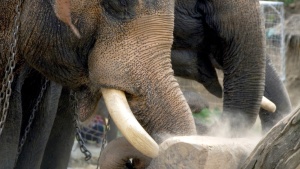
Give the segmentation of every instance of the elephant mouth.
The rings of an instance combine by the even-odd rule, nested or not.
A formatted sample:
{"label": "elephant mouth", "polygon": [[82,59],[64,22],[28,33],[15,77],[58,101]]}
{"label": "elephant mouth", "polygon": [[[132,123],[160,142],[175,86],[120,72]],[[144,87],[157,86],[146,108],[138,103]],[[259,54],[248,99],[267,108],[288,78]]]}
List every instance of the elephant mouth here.
{"label": "elephant mouth", "polygon": [[120,131],[123,135],[132,145],[134,147],[143,154],[149,157],[154,158],[158,156],[159,148],[158,144],[154,140],[145,130],[140,124],[135,117],[132,112],[127,101],[125,94],[125,92],[115,89],[101,88],[102,94],[109,113],[111,117]]}

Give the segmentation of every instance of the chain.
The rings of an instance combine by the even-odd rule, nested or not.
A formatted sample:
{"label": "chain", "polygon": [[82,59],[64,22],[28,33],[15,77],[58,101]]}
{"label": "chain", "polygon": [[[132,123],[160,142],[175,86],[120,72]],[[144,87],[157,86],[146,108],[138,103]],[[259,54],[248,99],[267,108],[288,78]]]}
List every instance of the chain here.
{"label": "chain", "polygon": [[2,88],[0,94],[0,110],[2,114],[0,121],[0,136],[1,136],[4,126],[6,119],[9,106],[9,100],[12,92],[11,85],[13,81],[14,77],[14,76],[13,72],[16,64],[17,44],[18,40],[18,34],[20,22],[21,8],[20,8],[23,2],[22,0],[19,0],[15,10],[16,10],[16,15],[14,19],[14,28],[12,36],[12,42],[10,46],[11,55],[8,57],[8,61],[5,70],[5,75],[2,82]]}
{"label": "chain", "polygon": [[108,116],[107,123],[105,123],[103,136],[101,145],[100,154],[101,156],[101,151],[104,149],[107,144],[107,133],[110,129],[110,119],[111,121],[109,114]]}
{"label": "chain", "polygon": [[28,123],[25,129],[24,134],[19,144],[17,155],[16,162],[17,162],[19,156],[22,150],[24,144],[27,138],[29,132],[31,128],[32,123],[35,117],[35,113],[36,113],[39,107],[44,94],[46,89],[47,89],[48,84],[49,80],[47,79],[45,79],[40,93],[37,99],[30,116],[28,122]]}
{"label": "chain", "polygon": [[111,118],[109,114],[108,116],[107,121],[107,123],[105,122],[104,130],[103,135],[102,141],[101,145],[100,152],[98,159],[97,168],[95,169],[99,169],[99,164],[102,151],[105,147],[107,144],[107,133],[110,129],[110,122]]}
{"label": "chain", "polygon": [[71,90],[71,94],[70,94],[72,101],[73,99],[74,109],[75,107],[74,116],[74,123],[76,131],[76,133],[75,137],[78,142],[80,147],[80,151],[85,155],[85,159],[86,161],[90,160],[92,156],[90,151],[86,148],[85,143],[80,132],[79,121],[78,115],[77,113],[78,107],[78,103],[77,105],[78,101],[76,95],[76,93],[72,91]]}

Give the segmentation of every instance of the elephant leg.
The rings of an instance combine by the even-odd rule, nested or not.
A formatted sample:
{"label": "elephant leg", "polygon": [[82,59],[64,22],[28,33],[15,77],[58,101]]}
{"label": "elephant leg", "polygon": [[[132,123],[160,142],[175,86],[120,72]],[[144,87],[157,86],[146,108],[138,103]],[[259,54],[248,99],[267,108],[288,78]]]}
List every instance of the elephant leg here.
{"label": "elephant leg", "polygon": [[[60,97],[62,87],[58,84],[51,81],[48,85],[41,102],[38,110],[35,114],[35,117],[31,125],[31,127],[24,145],[17,162],[16,168],[22,168],[39,169],[43,158],[44,153],[57,111],[59,97]],[[35,92],[39,93],[41,88],[40,79],[44,78],[39,75],[39,76],[31,75],[27,82],[25,80],[24,86],[22,90],[22,103],[24,103],[23,108],[23,112],[26,112],[28,114],[22,113],[29,117],[32,110],[32,105],[34,105],[37,97],[31,97],[36,95],[32,94]],[[28,120],[23,118],[25,126],[28,124]],[[32,103],[30,107],[30,100]],[[26,127],[21,127],[24,129]]]}
{"label": "elephant leg", "polygon": [[286,89],[283,83],[280,79],[275,69],[272,64],[271,60],[267,56],[266,65],[266,72],[265,87],[264,96],[271,100],[276,106],[277,107],[276,112],[272,113],[268,112],[264,109],[260,109],[259,115],[261,120],[262,128],[262,129],[264,133],[268,132],[270,128],[271,128],[280,120],[289,113],[290,113],[292,109],[291,107],[291,103]]}
{"label": "elephant leg", "polygon": [[47,145],[45,151],[41,167],[41,169],[55,168],[56,169],[65,169],[67,168],[75,136],[74,115],[74,109],[69,99],[69,92],[67,89],[63,89],[60,99],[57,114],[53,126]]}
{"label": "elephant leg", "polygon": [[14,78],[15,81],[12,86],[12,93],[11,95],[9,109],[7,115],[6,121],[4,125],[4,128],[1,135],[0,136],[0,169],[10,169],[14,167],[15,163],[16,156],[18,149],[20,133],[22,117],[22,113],[21,92],[22,84],[23,84],[26,73],[22,72],[20,76]]}

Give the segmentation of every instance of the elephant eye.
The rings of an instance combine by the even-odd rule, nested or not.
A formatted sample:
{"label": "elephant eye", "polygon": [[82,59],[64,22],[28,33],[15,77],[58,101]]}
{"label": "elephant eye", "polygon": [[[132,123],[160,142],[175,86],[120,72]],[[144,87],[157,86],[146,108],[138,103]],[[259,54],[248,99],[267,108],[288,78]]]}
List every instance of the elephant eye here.
{"label": "elephant eye", "polygon": [[134,18],[136,14],[135,8],[137,5],[138,1],[136,0],[103,0],[102,3],[102,5],[106,12],[110,15],[118,19],[124,20],[128,20]]}

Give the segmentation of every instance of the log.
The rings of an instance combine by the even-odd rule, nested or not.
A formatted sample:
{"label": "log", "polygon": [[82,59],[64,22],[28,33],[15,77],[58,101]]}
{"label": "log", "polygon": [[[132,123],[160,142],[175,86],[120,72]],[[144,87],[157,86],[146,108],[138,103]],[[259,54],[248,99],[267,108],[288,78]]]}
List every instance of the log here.
{"label": "log", "polygon": [[244,169],[262,169],[260,168],[269,169],[300,169],[300,107],[299,107],[286,117],[277,123],[266,135],[258,144],[250,155],[247,159],[242,167]]}
{"label": "log", "polygon": [[167,140],[163,142],[160,146],[160,152],[158,157],[152,160],[151,165],[146,169],[167,169],[171,168],[182,169],[235,169],[240,168],[243,163],[254,148],[258,141],[258,139],[240,138],[239,139],[235,138],[230,139],[230,138],[213,137],[205,136],[184,136],[180,137],[174,137]]}

